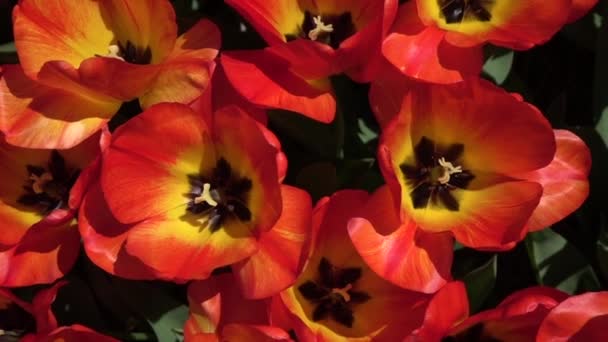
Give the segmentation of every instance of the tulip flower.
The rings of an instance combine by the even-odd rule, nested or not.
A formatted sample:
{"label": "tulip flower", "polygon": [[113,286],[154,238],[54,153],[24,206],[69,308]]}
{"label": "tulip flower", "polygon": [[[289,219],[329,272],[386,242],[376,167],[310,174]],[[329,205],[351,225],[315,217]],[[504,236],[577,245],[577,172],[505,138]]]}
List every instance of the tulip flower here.
{"label": "tulip flower", "polygon": [[143,2],[122,0],[110,1],[85,1],[77,2],[62,0],[39,1],[23,0],[15,8],[13,14],[15,39],[20,65],[2,67],[0,83],[0,128],[9,143],[29,148],[70,148],[96,132],[115,114],[123,102],[138,99],[143,109],[163,101],[188,103],[199,97],[208,84],[210,67],[219,47],[219,31],[210,21],[202,20],[178,38],[173,8],[168,1]]}
{"label": "tulip flower", "polygon": [[278,108],[298,112],[321,122],[331,122],[335,114],[335,102],[328,78],[332,75],[344,72],[357,81],[366,82],[372,79],[381,60],[380,44],[394,18],[398,1],[391,0],[381,1],[357,0],[336,2],[332,1],[250,1],[232,0],[226,2],[238,11],[256,29],[269,45],[265,50],[231,52],[223,54],[221,60],[229,80],[242,95],[255,104],[268,108]]}
{"label": "tulip flower", "polygon": [[[589,165],[588,151],[584,144],[568,135],[575,143],[559,138],[561,153],[556,155],[556,137],[548,122],[536,108],[484,81],[471,81],[450,86],[422,85],[405,95],[399,115],[390,122],[383,132],[379,149],[380,166],[385,178],[392,191],[396,206],[402,213],[402,219],[411,219],[423,230],[436,233],[450,231],[459,242],[472,248],[500,250],[510,248],[524,237],[531,217],[544,217],[543,226],[565,217],[579,205],[586,196],[586,177]],[[544,204],[539,207],[539,202],[551,203],[551,194],[567,188],[575,195],[572,202],[553,207]],[[583,157],[574,159],[563,157],[577,153]],[[561,169],[563,174],[554,170],[564,163],[569,166]],[[545,185],[548,189],[554,187],[551,191],[543,192]]]}
{"label": "tulip flower", "polygon": [[553,35],[567,23],[578,19],[597,3],[597,0],[558,0],[554,1],[532,0],[417,0],[407,2],[401,5],[394,24],[382,45],[382,53],[394,66],[410,77],[434,83],[454,83],[464,79],[479,76],[482,64],[482,45],[487,43],[519,50],[530,48],[548,41]]}
{"label": "tulip flower", "polygon": [[273,309],[281,313],[281,306],[286,314],[277,314],[285,317],[286,324],[295,331],[301,341],[396,341],[405,336],[421,324],[425,308],[431,296],[422,293],[409,291],[394,285],[373,272],[357,252],[350,239],[347,227],[349,218],[361,212],[369,196],[364,191],[350,190],[343,190],[319,201],[313,213],[313,247],[306,267],[294,285],[280,294],[281,305]]}
{"label": "tulip flower", "polygon": [[95,263],[109,272],[128,278],[147,279],[152,275],[156,278],[179,281],[208,278],[216,268],[231,266],[248,297],[264,297],[281,290],[294,280],[301,268],[304,246],[307,240],[311,206],[309,196],[301,190],[279,184],[285,174],[286,161],[274,136],[235,106],[207,116],[208,121],[184,105],[174,104],[158,104],[117,129],[101,161],[99,183],[93,186],[84,198],[79,223],[87,253]]}
{"label": "tulip flower", "polygon": [[70,150],[40,150],[19,148],[0,141],[0,173],[4,176],[0,185],[0,216],[3,223],[3,233],[0,244],[0,285],[4,287],[25,286],[36,284],[50,283],[59,278],[69,271],[76,259],[80,248],[78,231],[74,217],[84,190],[83,186],[74,186],[80,173],[99,153],[99,135],[95,135],[80,145]]}

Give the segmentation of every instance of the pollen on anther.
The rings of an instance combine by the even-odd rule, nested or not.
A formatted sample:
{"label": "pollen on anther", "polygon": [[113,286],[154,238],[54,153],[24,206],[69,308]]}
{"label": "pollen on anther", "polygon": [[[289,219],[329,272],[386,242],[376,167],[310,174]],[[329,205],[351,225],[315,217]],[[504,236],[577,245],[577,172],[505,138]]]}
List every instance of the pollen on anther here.
{"label": "pollen on anther", "polygon": [[40,176],[35,175],[37,174],[31,174],[29,178],[33,180],[32,189],[36,194],[40,194],[44,192],[43,186],[48,182],[53,180],[53,175],[47,172],[45,172]]}

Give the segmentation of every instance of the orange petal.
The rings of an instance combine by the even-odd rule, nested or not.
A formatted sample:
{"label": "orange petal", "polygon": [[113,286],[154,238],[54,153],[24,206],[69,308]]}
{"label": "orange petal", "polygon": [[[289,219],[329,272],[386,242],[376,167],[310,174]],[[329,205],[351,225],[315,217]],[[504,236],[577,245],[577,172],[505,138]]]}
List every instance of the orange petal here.
{"label": "orange petal", "polygon": [[147,93],[140,98],[141,108],[147,108],[154,104],[162,102],[176,102],[188,104],[201,95],[208,85],[210,77],[212,62],[217,55],[220,44],[220,31],[210,20],[201,20],[188,31],[179,37],[173,50],[164,63],[158,77]]}
{"label": "orange petal", "polygon": [[3,66],[1,70],[0,87],[0,129],[5,133],[7,141],[14,145],[32,148],[69,148],[75,146],[100,129],[119,108],[120,102],[92,93],[84,88],[69,80],[62,80],[61,84],[75,92],[70,92],[60,89],[46,87],[27,78],[19,66]]}
{"label": "orange petal", "polygon": [[15,42],[19,55],[20,62],[28,76],[35,79],[38,72],[47,61],[65,61],[73,67],[77,68],[83,60],[94,56],[107,54],[109,45],[115,37],[102,14],[102,2],[90,0],[81,1],[77,3],[58,0],[29,0],[19,2],[13,13]]}
{"label": "orange petal", "polygon": [[280,188],[283,201],[283,209],[281,215],[275,225],[270,231],[262,233],[258,241],[259,248],[257,253],[246,260],[233,266],[233,270],[246,298],[261,298],[268,297],[279,292],[294,283],[300,272],[307,254],[304,248],[309,239],[312,206],[310,196],[305,191],[284,185]]}
{"label": "orange petal", "polygon": [[156,64],[164,60],[166,56],[170,54],[176,40],[177,34],[177,27],[175,19],[175,13],[170,2],[166,0],[150,1],[111,0],[103,2],[104,18],[108,26],[111,27],[117,41],[124,43],[128,41],[132,42],[134,46],[142,48],[150,47],[152,54],[151,63]]}
{"label": "orange petal", "polygon": [[209,229],[201,229],[198,224],[193,224],[199,217],[186,212],[185,207],[178,207],[161,216],[135,225],[129,229],[126,246],[126,251],[139,259],[154,270],[157,277],[163,279],[181,281],[192,279],[204,279],[210,276],[212,271],[217,268],[230,265],[253,255],[257,250],[256,238],[250,233],[250,227],[237,220],[223,225],[221,229],[213,232]]}
{"label": "orange petal", "polygon": [[608,334],[605,328],[608,321],[608,292],[590,292],[568,298],[550,311],[538,329],[537,341],[602,341],[608,339]]}
{"label": "orange petal", "polygon": [[307,80],[289,70],[288,61],[271,54],[268,50],[224,53],[221,58],[221,63],[228,78],[236,90],[248,100],[257,105],[272,108],[284,109],[296,112],[316,120],[327,123],[332,121],[335,115],[335,98],[325,83],[321,88],[313,85],[315,80]]}
{"label": "orange petal", "polygon": [[543,229],[561,220],[579,207],[587,197],[589,192],[589,183],[587,178],[591,167],[591,157],[589,149],[579,137],[567,130],[554,130],[557,143],[557,149],[553,161],[545,167],[527,174],[520,175],[519,178],[537,182],[543,186],[543,194],[539,204],[527,224],[529,230],[533,231]]}
{"label": "orange petal", "polygon": [[0,252],[0,284],[5,287],[26,286],[50,283],[63,276],[69,271],[76,260],[79,252],[79,243],[80,239],[77,228],[72,220],[73,213],[55,211],[56,218],[48,220],[53,222],[42,221],[29,228],[19,242],[10,249]]}

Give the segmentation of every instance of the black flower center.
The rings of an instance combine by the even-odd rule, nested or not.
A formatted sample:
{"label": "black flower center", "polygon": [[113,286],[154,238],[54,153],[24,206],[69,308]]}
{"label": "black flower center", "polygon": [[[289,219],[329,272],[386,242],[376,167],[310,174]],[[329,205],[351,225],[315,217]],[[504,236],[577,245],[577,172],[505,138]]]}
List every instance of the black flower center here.
{"label": "black flower center", "polygon": [[144,47],[146,48],[135,46],[130,40],[123,44],[120,40],[118,43],[119,51],[118,55],[124,59],[128,63],[144,65],[150,63],[152,59],[152,52],[150,46]]}
{"label": "black flower center", "polygon": [[404,176],[406,181],[411,188],[410,195],[414,208],[419,209],[432,205],[452,211],[459,211],[459,202],[451,192],[457,188],[466,189],[475,176],[469,171],[457,165],[464,151],[464,145],[457,143],[445,147],[439,146],[433,141],[423,136],[414,148],[415,160],[414,164],[402,163],[400,169]]}
{"label": "black flower center", "polygon": [[448,24],[465,22],[466,21],[479,21],[486,22],[492,19],[491,10],[495,3],[495,0],[437,0],[440,8],[440,16],[442,16]]}
{"label": "black flower center", "polygon": [[317,305],[312,314],[313,321],[318,321],[329,317],[340,324],[350,328],[354,322],[353,306],[368,301],[371,297],[365,292],[352,290],[361,276],[361,268],[339,268],[332,265],[327,259],[323,257],[320,262],[318,268],[319,277],[314,281],[308,280],[297,288],[304,298]]}
{"label": "black flower center", "polygon": [[22,204],[33,208],[40,213],[45,215],[55,209],[66,208],[68,204],[69,194],[70,190],[78,177],[80,170],[67,165],[63,158],[56,150],[52,150],[48,164],[44,166],[26,165],[27,179],[23,187],[24,193],[19,197],[17,201]]}
{"label": "black flower center", "polygon": [[309,39],[321,42],[337,49],[342,42],[354,34],[356,31],[350,12],[346,12],[339,15],[314,15],[306,10],[303,22],[299,26],[297,34],[290,34],[286,35],[287,42],[299,38]]}
{"label": "black flower center", "polygon": [[5,298],[0,298],[0,303],[2,307],[0,310],[0,341],[19,341],[24,334],[35,331],[36,325],[34,318],[19,306],[13,302],[1,303]]}
{"label": "black flower center", "polygon": [[234,173],[230,165],[224,158],[220,158],[210,173],[206,175],[188,175],[189,182],[191,189],[188,195],[190,199],[186,210],[191,213],[202,216],[199,221],[203,227],[208,227],[213,232],[217,231],[228,219],[237,219],[243,222],[247,222],[251,220],[251,213],[247,205],[249,198],[250,191],[252,187],[252,181],[248,178],[239,176]]}

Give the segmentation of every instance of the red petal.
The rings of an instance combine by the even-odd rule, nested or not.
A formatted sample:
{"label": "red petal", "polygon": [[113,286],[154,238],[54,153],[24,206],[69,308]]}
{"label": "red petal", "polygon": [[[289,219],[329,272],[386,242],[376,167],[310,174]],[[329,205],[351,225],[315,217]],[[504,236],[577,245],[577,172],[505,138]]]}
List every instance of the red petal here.
{"label": "red petal", "polygon": [[538,341],[603,341],[608,339],[608,333],[605,328],[608,321],[608,292],[591,292],[572,297],[564,301],[551,310],[542,323],[538,331],[537,338]]}
{"label": "red petal", "polygon": [[416,6],[414,2],[407,2],[400,7],[397,19],[389,35],[384,41],[382,47],[383,55],[396,67],[408,76],[433,83],[454,83],[460,81],[464,78],[477,76],[481,71],[483,59],[481,46],[473,47],[457,47],[444,40],[445,31],[433,26],[425,26],[418,17]]}
{"label": "red petal", "polygon": [[281,215],[273,228],[267,232],[263,232],[258,242],[258,252],[246,260],[233,266],[233,271],[246,298],[264,298],[276,294],[294,283],[302,269],[306,256],[305,244],[309,241],[312,206],[310,196],[305,191],[284,185],[280,188],[283,201],[283,209]]}
{"label": "red petal", "polygon": [[284,109],[296,112],[316,120],[327,123],[332,121],[335,115],[335,100],[327,83],[319,87],[314,85],[315,80],[307,80],[291,71],[287,61],[272,54],[267,50],[224,53],[221,58],[221,63],[228,78],[237,91],[248,100],[255,104],[269,108],[275,108]]}
{"label": "red petal", "polygon": [[518,176],[524,179],[537,182],[543,186],[543,193],[539,205],[533,213],[527,225],[531,231],[543,229],[561,220],[579,207],[587,197],[589,192],[589,183],[587,178],[591,167],[591,155],[589,149],[579,137],[567,130],[555,130],[557,145],[556,153],[552,162],[544,168]]}

